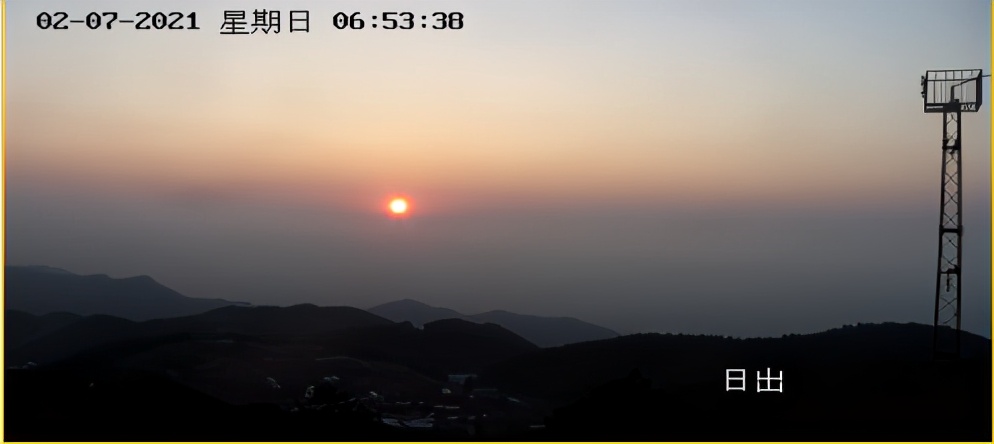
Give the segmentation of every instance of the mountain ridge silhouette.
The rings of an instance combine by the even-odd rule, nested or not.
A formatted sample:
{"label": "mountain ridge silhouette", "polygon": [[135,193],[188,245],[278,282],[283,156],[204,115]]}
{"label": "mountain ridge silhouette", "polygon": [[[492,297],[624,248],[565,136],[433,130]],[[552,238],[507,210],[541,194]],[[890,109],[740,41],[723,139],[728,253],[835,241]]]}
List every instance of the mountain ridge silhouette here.
{"label": "mountain ridge silhouette", "polygon": [[150,276],[142,275],[123,278],[113,278],[105,274],[79,275],[60,268],[44,266],[16,266],[6,265],[5,270],[5,308],[36,314],[46,314],[56,312],[67,312],[81,315],[102,314],[138,321],[198,314],[216,308],[233,305],[249,305],[243,302],[214,299],[191,298],[163,285]]}
{"label": "mountain ridge silhouette", "polygon": [[448,308],[435,307],[413,299],[404,299],[378,305],[369,309],[370,312],[395,321],[408,321],[417,326],[433,321],[444,319],[461,319],[479,323],[493,323],[508,329],[542,347],[553,347],[567,344],[616,337],[620,335],[615,331],[571,317],[550,317],[518,314],[505,310],[493,310],[477,314],[467,315]]}
{"label": "mountain ridge silhouette", "polygon": [[[118,383],[109,373],[140,370],[235,406],[271,405],[258,421],[283,417],[289,398],[302,395],[312,382],[328,375],[341,375],[342,387],[352,393],[377,392],[391,402],[411,400],[437,404],[454,395],[440,393],[450,374],[477,374],[477,386],[517,399],[496,406],[522,405],[534,421],[549,426],[541,431],[519,430],[520,438],[532,441],[592,437],[650,441],[776,437],[787,441],[822,436],[844,441],[868,436],[883,440],[907,440],[917,436],[977,437],[974,417],[983,418],[984,411],[971,406],[989,394],[990,339],[964,333],[964,360],[949,365],[930,361],[931,326],[911,323],[859,324],[811,334],[742,339],[721,336],[643,333],[543,349],[499,325],[452,319],[431,322],[418,329],[410,322],[395,323],[353,307],[322,307],[306,304],[290,307],[226,307],[190,317],[136,322],[110,316],[34,315],[8,310],[7,336],[24,344],[7,352],[7,364],[16,366],[31,358],[36,365],[12,371],[31,380],[39,390],[64,379]],[[734,399],[724,391],[725,369],[738,367],[753,374],[760,370],[784,371],[786,391],[775,398],[749,393]],[[915,404],[955,401],[958,408],[947,415],[969,414],[971,428],[958,431],[942,425],[923,426],[921,431],[902,428],[901,415],[918,415]],[[19,413],[28,422],[12,423],[18,436],[52,436],[38,419],[56,407],[33,400],[32,390],[16,390],[17,406],[35,406]],[[735,433],[693,428],[693,418],[703,415],[734,424]],[[102,404],[78,404],[85,410],[136,402],[128,393],[142,388],[122,381],[121,395]],[[763,408],[791,418],[791,427],[772,431],[762,428]],[[52,346],[74,347],[46,360],[32,357]],[[218,441],[236,435],[219,425],[206,426]],[[191,392],[192,408],[205,408],[216,403]],[[873,413],[873,405],[890,412],[881,421],[859,420]],[[47,323],[66,324],[47,334],[40,333]],[[350,322],[320,322],[322,318],[346,317]],[[279,382],[280,390],[269,387],[267,377]],[[201,436],[191,430],[176,440]],[[652,418],[673,422],[662,428]],[[418,440],[418,435],[402,435],[401,440]],[[851,424],[851,428],[837,429],[830,424]],[[298,322],[293,319],[315,319],[319,322]],[[92,437],[107,436],[91,429]]]}

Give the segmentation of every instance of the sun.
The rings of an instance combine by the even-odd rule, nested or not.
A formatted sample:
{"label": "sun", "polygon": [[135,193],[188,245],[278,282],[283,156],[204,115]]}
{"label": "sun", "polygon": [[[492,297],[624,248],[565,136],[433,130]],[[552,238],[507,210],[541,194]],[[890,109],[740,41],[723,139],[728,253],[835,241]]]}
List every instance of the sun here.
{"label": "sun", "polygon": [[402,198],[395,198],[390,201],[389,205],[389,209],[390,213],[394,215],[399,216],[407,214],[409,209],[409,205],[406,199]]}

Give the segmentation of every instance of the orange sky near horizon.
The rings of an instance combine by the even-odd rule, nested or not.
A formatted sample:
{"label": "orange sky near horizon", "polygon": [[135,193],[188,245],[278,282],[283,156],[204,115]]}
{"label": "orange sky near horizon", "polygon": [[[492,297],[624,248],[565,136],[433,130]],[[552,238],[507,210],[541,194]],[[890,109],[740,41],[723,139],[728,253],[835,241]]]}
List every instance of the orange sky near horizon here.
{"label": "orange sky near horizon", "polygon": [[[225,10],[251,7],[290,8],[285,2],[251,5],[236,1],[59,0],[6,2],[6,259],[13,265],[47,265],[82,274],[148,275],[185,295],[281,305],[301,303],[366,307],[406,297],[470,313],[499,309],[545,316],[572,316],[628,332],[647,331],[776,336],[869,321],[932,322],[942,116],[923,113],[918,79],[927,69],[990,68],[990,1],[907,0],[427,1],[295,1],[292,7],[311,10],[311,32],[226,37],[217,33]],[[990,87],[986,84],[982,112],[964,115],[964,244],[965,330],[990,332],[990,165]],[[38,12],[151,11],[197,11],[200,31],[42,30],[35,23]],[[365,16],[388,11],[459,11],[466,17],[463,30],[335,30],[330,21],[334,11],[358,11]],[[391,218],[387,205],[393,195],[411,199],[410,217]]]}
{"label": "orange sky near horizon", "polygon": [[[809,21],[819,11],[776,6],[786,21],[764,16],[759,2],[748,28],[719,13],[696,15],[675,2],[658,18],[666,25],[646,30],[639,21],[606,23],[612,31],[599,40],[575,28],[561,33],[567,22],[549,24],[533,17],[509,17],[493,4],[458,4],[473,20],[460,32],[400,35],[363,30],[347,34],[280,35],[276,38],[233,39],[213,33],[121,36],[80,31],[54,35],[33,27],[34,6],[10,4],[9,172],[15,180],[124,192],[169,193],[193,188],[237,195],[294,199],[305,205],[333,205],[365,212],[391,191],[417,195],[424,210],[455,211],[478,202],[562,205],[609,203],[676,205],[732,202],[777,205],[871,201],[910,201],[935,194],[939,120],[922,114],[915,81],[925,66],[912,59],[880,58],[883,49],[866,49],[863,39],[874,38],[879,46],[893,41],[894,36],[858,27],[888,13],[871,9],[845,33],[831,34],[832,26]],[[986,112],[968,118],[966,139],[977,145],[988,129]],[[584,2],[568,19],[588,24],[604,5]],[[977,65],[982,60],[953,53],[928,64]],[[803,24],[811,31],[786,42],[780,38]],[[967,177],[976,182],[984,168],[970,164]],[[731,27],[697,29],[705,21]],[[910,33],[903,49],[918,45]],[[64,76],[61,66],[72,66],[72,76]]]}

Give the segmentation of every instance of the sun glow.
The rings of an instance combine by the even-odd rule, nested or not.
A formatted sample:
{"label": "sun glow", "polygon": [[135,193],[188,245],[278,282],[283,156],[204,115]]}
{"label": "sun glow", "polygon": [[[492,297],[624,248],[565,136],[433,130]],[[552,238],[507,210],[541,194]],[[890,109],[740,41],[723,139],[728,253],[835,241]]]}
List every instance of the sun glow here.
{"label": "sun glow", "polygon": [[390,201],[388,206],[390,213],[396,216],[401,216],[407,214],[409,210],[409,205],[406,199],[402,198],[395,198]]}

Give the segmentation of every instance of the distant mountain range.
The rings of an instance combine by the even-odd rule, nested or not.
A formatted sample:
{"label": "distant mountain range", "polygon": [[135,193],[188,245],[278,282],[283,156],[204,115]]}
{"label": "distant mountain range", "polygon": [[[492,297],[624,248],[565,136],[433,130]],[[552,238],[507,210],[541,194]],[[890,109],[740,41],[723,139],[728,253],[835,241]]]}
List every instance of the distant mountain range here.
{"label": "distant mountain range", "polygon": [[[469,316],[407,299],[366,310],[350,307],[319,307],[308,303],[288,307],[238,306],[228,301],[186,298],[146,277],[123,279],[81,275],[44,267],[8,267],[4,346],[9,412],[6,441],[225,441],[250,439],[317,441],[379,438],[386,441],[437,441],[477,439],[488,441],[990,441],[991,340],[963,331],[961,360],[932,360],[932,326],[917,324],[858,324],[812,334],[746,339],[699,335],[641,334],[624,336],[572,318],[547,318],[496,311]],[[783,374],[783,391],[759,392],[760,373]],[[739,368],[748,379],[747,390],[728,391],[727,371]],[[394,427],[400,421],[437,422],[430,435],[414,426]],[[195,314],[168,317],[162,314],[200,309],[211,304],[223,304]],[[700,427],[702,417],[717,425]],[[132,319],[105,314],[127,312]],[[30,306],[35,314],[13,308]]]}
{"label": "distant mountain range", "polygon": [[50,313],[65,312],[81,315],[100,314],[115,316],[137,321],[191,315],[226,306],[248,304],[220,299],[201,299],[187,297],[157,282],[149,276],[140,276],[116,279],[103,274],[93,275],[78,275],[62,269],[43,266],[5,266],[5,298],[6,308],[42,315]]}
{"label": "distant mountain range", "polygon": [[[397,323],[355,308],[300,305],[289,307],[224,307],[194,316],[136,322],[105,315],[32,314],[6,310],[6,374],[11,387],[8,402],[17,416],[8,423],[11,440],[44,440],[50,438],[142,440],[157,437],[167,428],[173,440],[186,441],[209,437],[220,442],[248,435],[234,424],[251,423],[275,441],[301,426],[315,427],[303,440],[338,438],[326,417],[293,413],[318,381],[331,381],[343,400],[363,399],[381,412],[421,416],[473,406],[468,415],[491,413],[494,428],[482,440],[514,437],[527,441],[598,440],[765,440],[983,441],[990,430],[990,340],[964,332],[961,362],[934,362],[930,360],[931,326],[916,324],[867,324],[812,334],[756,339],[734,339],[720,336],[640,334],[543,349],[503,327],[453,318],[429,322],[418,328],[407,322]],[[188,411],[210,412],[244,406],[232,421],[171,428]],[[755,393],[758,371],[784,372],[783,393]],[[748,392],[727,392],[726,369],[744,369],[749,379]],[[133,417],[156,424],[115,435],[114,420]],[[406,429],[394,442],[466,435],[427,435]],[[69,433],[50,425],[61,418],[78,418],[80,428]],[[155,406],[174,395],[185,399],[184,409],[161,409]],[[475,374],[474,389],[450,376]],[[782,427],[769,428],[766,421],[772,413],[783,419]],[[700,427],[701,417],[734,427]],[[326,414],[355,411],[354,407],[328,410]],[[533,431],[528,424],[544,423],[546,428]],[[945,405],[944,409],[923,409],[921,405]],[[519,435],[499,435],[513,426]],[[135,371],[149,376],[132,378]]]}
{"label": "distant mountain range", "polygon": [[[423,345],[444,355],[458,354],[451,361],[470,370],[477,370],[473,356],[496,356],[496,359],[481,359],[487,363],[539,349],[535,345],[500,326],[453,319],[432,322],[419,329],[408,323],[396,323],[359,309],[348,307],[319,307],[309,304],[288,307],[224,307],[197,315],[137,322],[106,315],[81,316],[63,313],[55,313],[38,316],[15,310],[6,310],[6,356],[9,362],[18,365],[29,361],[44,364],[77,357],[85,352],[120,346],[124,349],[153,340],[177,341],[198,340],[204,338],[257,341],[314,341],[324,344],[322,355],[335,351],[356,353],[360,356],[374,356],[388,351],[386,359],[409,355],[414,359],[424,352]],[[431,343],[418,345],[417,341],[427,341]]]}
{"label": "distant mountain range", "polygon": [[[19,412],[8,420],[19,425],[5,430],[7,439],[63,436],[67,440],[98,437],[139,438],[171,437],[182,442],[193,436],[211,436],[223,441],[236,437],[277,440],[297,436],[302,442],[341,437],[343,432],[359,426],[355,418],[340,418],[366,405],[356,405],[357,394],[362,394],[365,404],[380,396],[427,401],[429,410],[449,397],[442,390],[450,373],[479,373],[500,361],[539,350],[535,345],[497,325],[453,319],[431,322],[418,329],[409,323],[396,323],[352,307],[319,307],[307,304],[288,307],[224,307],[193,316],[136,322],[105,315],[82,316],[59,313],[38,316],[14,310],[6,310],[6,374],[11,384],[7,399]],[[309,402],[305,395],[320,384],[331,384],[339,400],[333,408],[322,408],[293,415],[287,407]],[[360,440],[373,436],[397,442],[409,436],[370,435],[373,429],[350,437]],[[340,406],[350,401],[348,410]]]}
{"label": "distant mountain range", "polygon": [[379,305],[368,310],[372,313],[397,322],[410,322],[416,326],[443,319],[461,319],[479,323],[492,323],[503,327],[542,347],[554,347],[574,343],[613,338],[620,335],[609,329],[571,317],[548,317],[525,315],[499,310],[472,315],[465,315],[451,309],[431,306],[412,299],[405,299]]}
{"label": "distant mountain range", "polygon": [[[149,320],[193,316],[223,307],[246,306],[251,304],[220,299],[204,299],[188,297],[159,283],[147,275],[117,279],[103,274],[91,275],[79,275],[66,270],[44,266],[5,266],[5,285],[6,308],[36,315],[106,315],[139,322]],[[380,305],[369,309],[369,313],[393,322],[409,322],[419,328],[431,322],[448,319],[459,319],[476,323],[489,323],[499,325],[541,347],[553,347],[573,343],[612,338],[620,335],[612,330],[570,317],[548,317],[524,315],[498,310],[468,316],[451,309],[435,307],[410,299],[405,299]],[[307,325],[313,325],[308,320],[294,318],[293,322],[303,322]],[[212,312],[212,316],[222,316],[227,311]],[[273,314],[284,315],[284,311],[272,311]],[[274,306],[263,310],[274,310]]]}

